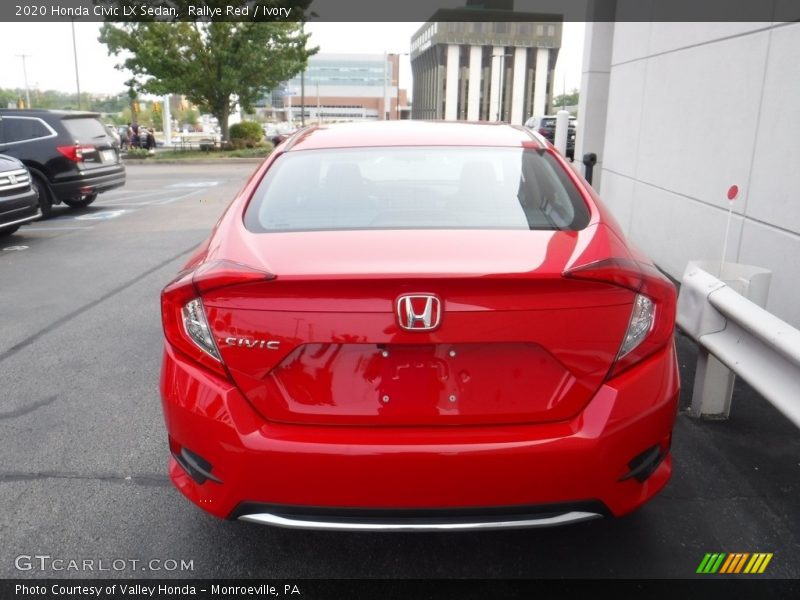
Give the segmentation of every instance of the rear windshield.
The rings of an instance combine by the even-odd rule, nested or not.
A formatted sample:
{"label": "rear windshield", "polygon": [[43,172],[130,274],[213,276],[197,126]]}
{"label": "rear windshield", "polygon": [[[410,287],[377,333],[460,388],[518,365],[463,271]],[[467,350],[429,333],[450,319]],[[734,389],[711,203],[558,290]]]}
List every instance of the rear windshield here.
{"label": "rear windshield", "polygon": [[512,148],[442,147],[371,148],[293,151],[279,157],[266,174],[245,213],[245,225],[252,232],[388,229],[508,229],[575,230],[584,228],[589,220],[588,210],[580,195],[560,165],[548,153]]}
{"label": "rear windshield", "polygon": [[107,133],[105,127],[98,119],[90,117],[82,117],[80,118],[66,118],[62,121],[70,136],[74,138],[76,142],[87,143],[107,138]]}

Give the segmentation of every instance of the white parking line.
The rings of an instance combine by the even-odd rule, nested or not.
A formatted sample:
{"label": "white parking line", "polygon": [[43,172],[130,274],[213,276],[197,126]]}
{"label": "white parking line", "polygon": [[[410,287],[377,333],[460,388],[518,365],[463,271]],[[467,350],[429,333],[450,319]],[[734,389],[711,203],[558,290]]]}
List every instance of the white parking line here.
{"label": "white parking line", "polygon": [[170,190],[165,190],[157,190],[128,195],[110,199],[102,198],[93,204],[103,203],[104,199],[108,203],[118,204],[118,199],[127,202],[134,199],[141,198],[146,198],[154,196],[159,196],[174,193]]}
{"label": "white parking line", "polygon": [[[164,205],[187,198],[196,194],[204,192],[208,189],[204,187],[179,196],[171,197],[176,192],[172,190],[161,190],[157,193],[142,194],[138,196],[133,196],[126,198],[119,198],[123,201],[111,201],[107,203],[98,202],[94,204],[98,206],[121,207],[138,207],[152,205]],[[130,200],[138,198],[152,198],[139,202],[130,202]]]}
{"label": "white parking line", "polygon": [[42,227],[26,226],[22,232],[50,231],[65,230],[76,230],[93,229],[93,226],[72,227],[68,226],[64,226]]}
{"label": "white parking line", "polygon": [[152,204],[156,206],[161,206],[169,204],[186,199],[187,198],[201,194],[207,190],[205,188],[199,189],[177,197],[160,200],[153,201],[147,204]]}
{"label": "white parking line", "polygon": [[185,181],[181,182],[175,183],[167,187],[174,188],[202,188],[213,187],[219,185],[221,181]]}
{"label": "white parking line", "polygon": [[90,221],[97,220],[107,220],[116,218],[130,211],[126,209],[102,211],[80,215],[74,217],[75,220],[86,220]]}

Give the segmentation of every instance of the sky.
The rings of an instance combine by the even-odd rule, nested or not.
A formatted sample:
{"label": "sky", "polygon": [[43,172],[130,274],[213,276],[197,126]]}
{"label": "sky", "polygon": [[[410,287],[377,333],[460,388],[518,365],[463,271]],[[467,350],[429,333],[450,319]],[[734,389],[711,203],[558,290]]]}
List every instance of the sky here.
{"label": "sky", "polygon": [[[30,89],[52,89],[74,93],[76,89],[75,67],[70,23],[0,23],[0,88],[24,88],[23,61],[17,55],[26,54],[25,62]],[[320,52],[335,53],[395,53],[408,52],[411,36],[423,23],[342,23],[309,23],[306,28],[311,34],[311,43],[320,46]],[[125,90],[124,83],[130,75],[113,67],[119,60],[108,56],[106,47],[98,41],[100,22],[76,22],[75,29],[81,92],[116,94]],[[562,44],[556,68],[554,89],[558,95],[565,86],[567,91],[580,87],[584,23],[565,23]],[[403,57],[400,73],[400,85],[410,90],[411,76],[408,57]]]}

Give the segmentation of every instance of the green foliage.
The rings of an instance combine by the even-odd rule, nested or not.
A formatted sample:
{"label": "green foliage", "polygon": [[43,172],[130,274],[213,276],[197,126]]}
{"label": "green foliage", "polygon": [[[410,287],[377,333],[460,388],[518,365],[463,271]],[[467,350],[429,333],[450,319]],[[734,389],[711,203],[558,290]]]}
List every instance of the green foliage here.
{"label": "green foliage", "polygon": [[568,94],[562,94],[554,97],[552,102],[554,110],[560,109],[562,106],[574,106],[578,105],[579,99],[579,89],[574,89]]}
{"label": "green foliage", "polygon": [[236,145],[238,141],[243,147],[253,147],[264,139],[263,131],[259,123],[252,121],[244,121],[239,123],[235,124],[230,127],[229,137],[231,142]]}
{"label": "green foliage", "polygon": [[150,154],[148,150],[144,148],[130,148],[126,153],[127,158],[142,159],[147,158]]}
{"label": "green foliage", "polygon": [[[101,30],[100,41],[106,44],[110,54],[126,57],[117,67],[131,71],[139,91],[160,95],[171,93],[183,94],[194,104],[215,116],[219,121],[223,137],[228,138],[227,119],[238,102],[246,112],[252,110],[253,103],[266,92],[304,69],[308,59],[317,49],[306,50],[307,37],[300,23],[286,22],[210,22],[206,21],[182,22],[140,22],[106,23]],[[286,4],[292,7],[292,16],[301,16],[311,0],[295,0]],[[222,0],[206,0],[205,5],[224,9],[231,4],[243,5],[250,4],[242,1],[233,3]],[[189,2],[177,0],[173,3],[181,12]],[[271,0],[259,0],[259,4],[271,4]]]}
{"label": "green foliage", "polygon": [[179,109],[172,112],[173,117],[177,122],[180,129],[183,125],[188,125],[195,128],[199,120],[199,114],[194,109]]}
{"label": "green foliage", "polygon": [[247,148],[228,150],[220,150],[204,151],[200,150],[184,151],[168,151],[156,153],[153,158],[158,161],[185,160],[190,161],[200,159],[215,159],[224,160],[228,158],[261,158],[269,155],[273,147],[269,144],[263,144],[253,148]]}
{"label": "green foliage", "polygon": [[[70,109],[77,109],[78,105],[76,94],[63,92],[55,90],[48,90],[30,89],[30,95],[32,108],[63,110]],[[127,104],[127,97],[125,91],[114,96],[103,98],[97,98],[88,93],[81,93],[81,109],[110,114],[119,114]],[[25,99],[26,94],[24,89],[0,89],[0,107],[6,108],[10,104],[15,106],[19,99]]]}

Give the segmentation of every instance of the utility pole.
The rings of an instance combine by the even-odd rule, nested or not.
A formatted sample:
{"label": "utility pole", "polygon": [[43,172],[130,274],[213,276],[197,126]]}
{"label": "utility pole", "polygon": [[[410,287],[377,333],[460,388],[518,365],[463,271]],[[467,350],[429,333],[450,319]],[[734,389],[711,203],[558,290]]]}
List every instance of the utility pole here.
{"label": "utility pole", "polygon": [[31,108],[30,93],[28,83],[26,65],[26,59],[32,55],[22,54],[15,55],[22,59],[24,79],[26,95],[26,108]]}
{"label": "utility pole", "polygon": [[[301,126],[305,128],[305,71],[307,68],[307,62],[306,65],[301,73]],[[305,22],[301,22],[301,35],[305,35],[305,29],[304,31]]]}
{"label": "utility pole", "polygon": [[305,69],[301,73],[301,126],[305,128]]}
{"label": "utility pole", "polygon": [[382,111],[382,115],[381,120],[386,120],[387,117],[386,108],[387,82],[386,84],[387,68],[387,54],[384,50],[383,63],[383,90],[382,105],[381,109]]}
{"label": "utility pole", "polygon": [[76,45],[75,25],[74,18],[71,22],[72,30],[73,51],[74,59],[75,71],[77,94],[77,107],[79,111],[81,108],[81,96],[79,79],[78,60]]}

